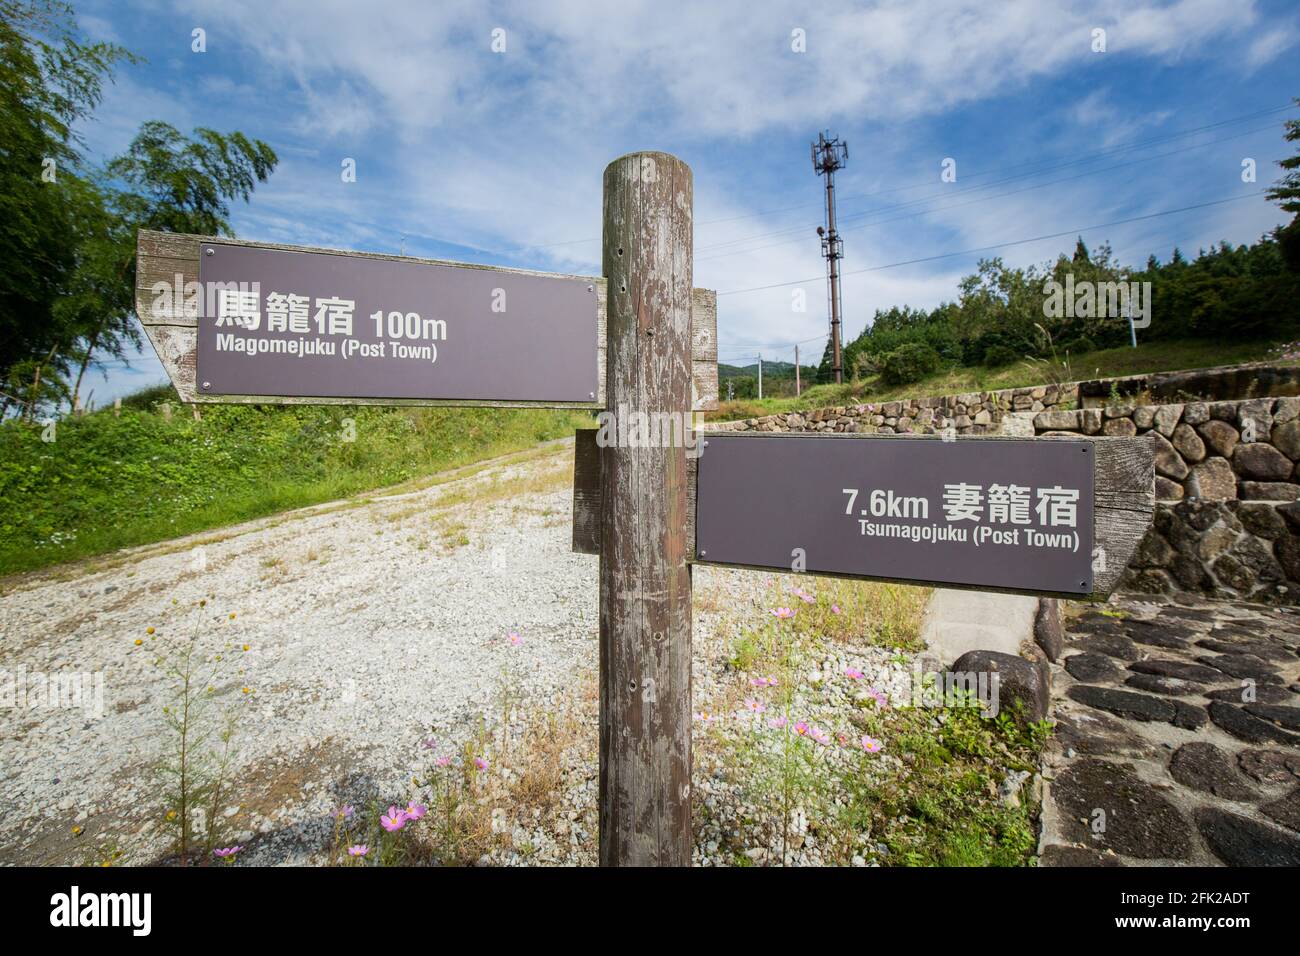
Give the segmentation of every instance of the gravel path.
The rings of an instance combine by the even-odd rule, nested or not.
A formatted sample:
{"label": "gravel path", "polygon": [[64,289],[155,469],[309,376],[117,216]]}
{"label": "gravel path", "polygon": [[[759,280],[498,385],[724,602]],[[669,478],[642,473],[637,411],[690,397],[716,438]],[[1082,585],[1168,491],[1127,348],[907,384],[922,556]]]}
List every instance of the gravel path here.
{"label": "gravel path", "polygon": [[80,863],[116,845],[126,863],[156,861],[168,846],[152,765],[161,757],[165,683],[154,662],[152,639],[178,641],[199,625],[205,650],[247,644],[239,674],[216,692],[235,701],[250,687],[240,755],[243,809],[231,808],[232,826],[241,840],[261,833],[248,862],[306,862],[319,839],[311,830],[331,806],[359,791],[400,793],[429,728],[443,728],[450,739],[466,734],[493,707],[511,651],[509,631],[523,635],[529,652],[521,691],[530,702],[543,704],[573,687],[577,673],[594,673],[597,661],[597,559],[570,552],[572,442],[504,459],[424,490],[337,503],[152,547],[15,583],[0,598],[0,678],[44,674],[103,674],[103,716],[95,715],[90,676],[81,709],[20,699],[0,724],[0,780],[6,798],[0,820],[0,863]]}

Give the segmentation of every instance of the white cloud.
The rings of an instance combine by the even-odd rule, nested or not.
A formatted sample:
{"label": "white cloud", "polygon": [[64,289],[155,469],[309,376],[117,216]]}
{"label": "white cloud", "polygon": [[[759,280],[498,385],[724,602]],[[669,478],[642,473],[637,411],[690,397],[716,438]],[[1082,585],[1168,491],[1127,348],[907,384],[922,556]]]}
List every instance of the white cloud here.
{"label": "white cloud", "polygon": [[[764,151],[824,125],[871,123],[902,131],[912,122],[1072,74],[1085,75],[1092,93],[1073,109],[1073,121],[1101,130],[1097,148],[1126,139],[1166,116],[1127,116],[1096,83],[1135,56],[1179,63],[1194,57],[1229,59],[1250,42],[1256,59],[1276,56],[1290,40],[1248,35],[1258,19],[1253,4],[1106,0],[1087,11],[1065,2],[945,0],[808,8],[768,0],[667,6],[660,0],[567,0],[561,4],[400,1],[361,5],[349,0],[188,0],[188,17],[208,29],[210,67],[233,48],[246,68],[237,85],[275,91],[276,102],[244,97],[260,122],[284,109],[282,165],[245,217],[267,239],[395,250],[403,233],[418,242],[440,240],[542,267],[585,272],[599,269],[597,242],[572,242],[599,236],[601,170],[620,152],[659,147],[679,153],[696,171],[696,219],[716,220],[807,201],[802,221],[792,212],[697,225],[696,284],[727,290],[824,273],[812,229],[821,193],[804,154],[794,154],[779,187],[752,181]],[[847,233],[851,263],[863,267],[1101,220],[1137,197],[1103,196],[1085,183],[939,213],[895,225]],[[808,283],[808,314],[791,314],[789,288],[727,298],[722,313],[722,342],[787,343],[824,332],[824,284]],[[940,263],[845,278],[851,334],[875,308],[901,302],[929,306],[952,296],[964,264]],[[943,153],[917,161],[913,141],[900,134],[897,141],[872,145],[844,183],[865,190],[908,181],[899,171],[920,165],[929,177]],[[805,243],[776,244],[787,236],[727,247],[719,243],[787,228],[807,222]],[[338,159],[365,153],[356,184],[339,182]],[[717,153],[752,150],[756,162],[738,171]],[[1108,30],[1108,53],[1091,52],[1091,29]],[[507,29],[507,53],[488,49],[493,27]],[[1019,262],[1047,258],[1050,246],[1007,254]],[[807,54],[790,51],[790,30],[806,30]],[[903,203],[926,193],[906,192],[881,199]],[[711,258],[707,246],[736,254]]]}

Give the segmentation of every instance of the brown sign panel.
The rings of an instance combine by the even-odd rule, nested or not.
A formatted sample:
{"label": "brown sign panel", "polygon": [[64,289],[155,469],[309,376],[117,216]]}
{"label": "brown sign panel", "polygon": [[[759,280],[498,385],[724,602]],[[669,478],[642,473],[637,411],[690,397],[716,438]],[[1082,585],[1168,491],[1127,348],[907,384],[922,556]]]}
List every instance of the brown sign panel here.
{"label": "brown sign panel", "polygon": [[1019,591],[1088,594],[1094,589],[1094,445],[1088,441],[1056,440],[1023,441],[990,439],[946,441],[935,439],[868,440],[845,436],[709,434],[697,464],[696,509],[696,558],[703,562]]}
{"label": "brown sign panel", "polygon": [[198,392],[217,395],[590,403],[598,395],[597,293],[586,279],[418,262],[204,242],[200,244],[197,368]]}

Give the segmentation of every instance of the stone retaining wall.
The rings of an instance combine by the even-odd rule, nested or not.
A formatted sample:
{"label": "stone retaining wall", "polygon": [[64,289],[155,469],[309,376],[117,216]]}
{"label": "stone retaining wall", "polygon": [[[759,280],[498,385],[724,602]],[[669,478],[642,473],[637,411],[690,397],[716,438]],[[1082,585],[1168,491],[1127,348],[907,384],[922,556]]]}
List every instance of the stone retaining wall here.
{"label": "stone retaining wall", "polygon": [[1292,501],[1300,497],[1300,397],[1250,399],[1242,401],[1135,406],[1119,405],[1068,411],[1048,410],[1033,416],[1034,434],[1043,436],[1096,435],[1119,437],[1148,436],[1155,445],[1156,496],[1159,501],[1178,501],[1188,497],[1206,501],[1243,500]]}
{"label": "stone retaining wall", "polygon": [[1143,539],[1118,586],[1119,590],[1152,594],[1184,591],[1219,599],[1233,599],[1270,604],[1300,604],[1300,501],[1187,501],[1158,503],[1152,528]]}
{"label": "stone retaining wall", "polygon": [[742,431],[816,431],[902,433],[932,433],[950,428],[958,434],[1005,433],[1034,434],[1015,421],[1025,413],[1049,411],[1098,410],[1118,394],[1135,405],[1161,405],[1185,400],[1205,403],[1250,399],[1253,395],[1300,396],[1300,367],[1256,363],[1205,369],[1121,377],[958,394],[944,396],[847,405],[712,424],[711,428]]}

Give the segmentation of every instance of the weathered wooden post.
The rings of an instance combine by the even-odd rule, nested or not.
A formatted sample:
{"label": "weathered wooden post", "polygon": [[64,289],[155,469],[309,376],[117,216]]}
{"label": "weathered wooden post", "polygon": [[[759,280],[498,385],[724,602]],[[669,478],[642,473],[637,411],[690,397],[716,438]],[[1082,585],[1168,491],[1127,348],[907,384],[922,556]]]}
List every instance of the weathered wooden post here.
{"label": "weathered wooden post", "polygon": [[600,584],[600,864],[689,866],[691,858],[691,574],[688,562],[687,448],[684,440],[637,442],[628,416],[681,423],[682,430],[655,428],[661,440],[668,434],[685,435],[692,407],[691,299],[693,240],[693,190],[691,169],[670,154],[639,151],[614,160],[604,173],[602,271],[607,280],[606,410],[616,419],[618,439],[602,449]]}

